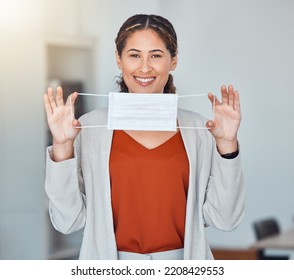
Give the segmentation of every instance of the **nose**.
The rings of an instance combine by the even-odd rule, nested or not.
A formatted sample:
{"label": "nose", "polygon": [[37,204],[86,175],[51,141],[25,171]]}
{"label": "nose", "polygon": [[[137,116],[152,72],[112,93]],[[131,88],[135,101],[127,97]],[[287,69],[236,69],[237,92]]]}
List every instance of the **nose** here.
{"label": "nose", "polygon": [[143,73],[148,73],[152,68],[151,66],[148,58],[143,58],[140,65],[140,71]]}

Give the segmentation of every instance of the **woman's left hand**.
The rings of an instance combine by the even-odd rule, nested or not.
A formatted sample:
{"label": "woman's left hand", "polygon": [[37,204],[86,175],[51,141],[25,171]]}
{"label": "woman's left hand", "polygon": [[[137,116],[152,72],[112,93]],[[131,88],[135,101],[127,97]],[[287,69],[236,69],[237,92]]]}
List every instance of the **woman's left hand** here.
{"label": "woman's left hand", "polygon": [[222,103],[211,93],[208,94],[208,97],[214,106],[214,121],[208,121],[206,125],[210,130],[215,139],[218,150],[221,155],[234,152],[238,150],[237,133],[240,125],[241,119],[240,100],[238,91],[234,90],[233,86],[229,85],[227,90],[226,86],[221,86]]}

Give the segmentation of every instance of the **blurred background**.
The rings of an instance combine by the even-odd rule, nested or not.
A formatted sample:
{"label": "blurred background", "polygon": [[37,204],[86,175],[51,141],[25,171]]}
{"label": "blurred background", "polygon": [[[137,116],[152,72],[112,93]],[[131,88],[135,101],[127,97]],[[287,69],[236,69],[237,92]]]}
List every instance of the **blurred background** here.
{"label": "blurred background", "polygon": [[[115,79],[120,73],[116,67],[114,39],[122,23],[130,16],[137,13],[155,13],[168,18],[173,24],[178,35],[179,45],[179,64],[174,74],[175,84],[180,94],[212,92],[219,96],[222,84],[233,84],[240,92],[243,117],[239,138],[247,189],[246,214],[240,226],[232,232],[223,232],[207,228],[209,242],[215,247],[246,248],[256,241],[252,225],[257,220],[269,217],[276,217],[282,231],[293,228],[294,206],[294,174],[293,169],[294,147],[293,143],[294,133],[294,94],[293,90],[294,72],[294,2],[290,0],[218,0],[145,0],[0,0],[0,213],[0,259],[74,259],[78,253],[82,232],[67,236],[60,235],[52,228],[48,216],[48,203],[44,188],[45,164],[45,148],[50,142],[43,105],[43,95],[48,86],[62,84],[68,93],[74,90],[105,94],[116,89]],[[104,98],[89,102],[81,102],[81,111],[106,105]],[[187,106],[193,101],[187,100]]]}

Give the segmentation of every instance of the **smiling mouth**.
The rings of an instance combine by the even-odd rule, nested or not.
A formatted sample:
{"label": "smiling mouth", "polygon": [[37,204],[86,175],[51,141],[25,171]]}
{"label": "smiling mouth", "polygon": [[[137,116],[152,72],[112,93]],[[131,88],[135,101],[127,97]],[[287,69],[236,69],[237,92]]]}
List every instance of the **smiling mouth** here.
{"label": "smiling mouth", "polygon": [[134,77],[137,82],[141,85],[143,86],[147,86],[151,84],[155,79],[155,77],[143,78],[138,77]]}

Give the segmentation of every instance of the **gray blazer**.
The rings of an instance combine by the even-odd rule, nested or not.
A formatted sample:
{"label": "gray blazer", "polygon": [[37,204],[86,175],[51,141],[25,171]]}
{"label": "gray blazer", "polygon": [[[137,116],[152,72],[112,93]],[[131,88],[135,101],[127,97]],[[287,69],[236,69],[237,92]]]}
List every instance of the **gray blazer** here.
{"label": "gray blazer", "polygon": [[[57,230],[66,234],[84,228],[83,239],[80,254],[80,259],[99,259],[104,260],[117,259],[117,249],[113,224],[109,170],[109,158],[111,147],[113,131],[102,128],[95,129],[82,129],[75,142],[75,157],[65,161],[57,163],[52,161],[50,155],[52,147],[48,148],[46,167],[45,189],[49,199],[49,210],[52,223]],[[218,154],[214,140],[209,131],[202,130],[180,129],[189,161],[189,187],[188,191],[184,245],[184,259],[213,259],[205,234],[205,226],[212,226],[220,230],[229,231],[237,227],[240,222],[244,212],[245,191],[241,165],[240,155],[233,159],[224,159]],[[205,125],[206,120],[196,113],[179,109],[178,114],[178,121],[180,126],[187,127]],[[107,124],[107,109],[101,109],[92,112],[81,117],[80,122],[88,125]]]}

